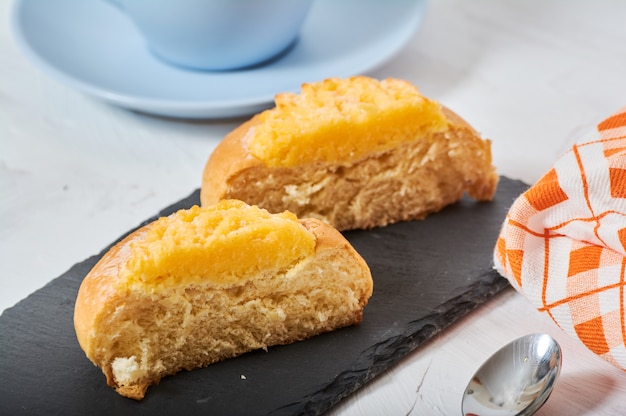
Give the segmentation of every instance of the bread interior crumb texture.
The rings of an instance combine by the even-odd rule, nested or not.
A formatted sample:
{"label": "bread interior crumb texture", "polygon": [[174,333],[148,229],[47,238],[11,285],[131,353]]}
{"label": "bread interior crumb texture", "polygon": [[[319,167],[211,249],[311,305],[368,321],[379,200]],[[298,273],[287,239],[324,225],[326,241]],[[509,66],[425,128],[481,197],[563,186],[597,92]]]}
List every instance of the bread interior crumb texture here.
{"label": "bread interior crumb texture", "polygon": [[131,290],[125,298],[109,306],[102,314],[96,347],[96,360],[105,363],[103,370],[112,384],[122,390],[145,384],[153,384],[153,380],[185,369],[189,370],[270,345],[289,343],[335,328],[349,325],[360,321],[362,293],[353,278],[362,271],[341,268],[352,263],[347,259],[335,258],[342,253],[334,253],[314,261],[303,261],[286,271],[272,272],[244,284],[232,284],[219,289],[199,283],[186,287],[180,286],[171,290],[148,293],[143,290]]}

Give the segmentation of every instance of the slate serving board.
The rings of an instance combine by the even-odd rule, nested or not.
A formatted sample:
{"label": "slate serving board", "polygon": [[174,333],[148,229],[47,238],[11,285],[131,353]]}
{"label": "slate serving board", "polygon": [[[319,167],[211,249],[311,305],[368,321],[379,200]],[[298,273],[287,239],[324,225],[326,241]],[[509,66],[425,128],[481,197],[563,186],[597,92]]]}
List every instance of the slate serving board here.
{"label": "slate serving board", "polygon": [[[149,389],[145,399],[139,402],[121,397],[107,386],[102,372],[90,363],[78,345],[73,328],[74,301],[82,279],[104,252],[75,265],[65,273],[0,315],[0,415],[26,414],[153,415],[157,414],[268,415],[321,414],[332,406],[508,285],[492,268],[492,252],[500,227],[513,200],[528,187],[524,183],[502,177],[494,200],[485,204],[465,199],[422,221],[407,222],[373,230],[345,232],[345,236],[369,263],[374,280],[374,293],[365,311],[362,325],[343,329],[294,344],[254,352],[201,369],[170,376]],[[187,198],[163,210],[159,215],[165,215],[198,203],[200,194],[197,190]]]}

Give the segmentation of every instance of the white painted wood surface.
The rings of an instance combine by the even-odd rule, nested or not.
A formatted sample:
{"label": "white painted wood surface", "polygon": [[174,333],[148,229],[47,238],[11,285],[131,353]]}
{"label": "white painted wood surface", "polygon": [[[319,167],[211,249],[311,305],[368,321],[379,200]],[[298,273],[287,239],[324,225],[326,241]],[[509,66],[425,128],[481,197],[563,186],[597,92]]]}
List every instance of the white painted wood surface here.
{"label": "white painted wood surface", "polygon": [[[242,120],[185,122],[152,117],[109,106],[72,90],[39,70],[19,50],[7,25],[11,0],[0,0],[0,79],[0,307],[3,311],[90,255],[95,254],[132,227],[198,188],[204,161],[221,138]],[[431,0],[424,24],[398,56],[369,74],[380,78],[392,76],[407,79],[419,86],[423,93],[452,108],[493,141],[493,157],[500,173],[533,184],[572,143],[589,133],[602,118],[626,105],[626,2],[619,0],[570,1],[566,0]],[[563,346],[564,366],[554,393],[539,415],[626,415],[626,374],[603,361],[563,333],[545,316],[538,313],[517,293],[509,289],[450,328],[334,408],[330,415],[458,415],[463,388],[478,365],[500,346],[523,334],[542,331],[553,335]]]}

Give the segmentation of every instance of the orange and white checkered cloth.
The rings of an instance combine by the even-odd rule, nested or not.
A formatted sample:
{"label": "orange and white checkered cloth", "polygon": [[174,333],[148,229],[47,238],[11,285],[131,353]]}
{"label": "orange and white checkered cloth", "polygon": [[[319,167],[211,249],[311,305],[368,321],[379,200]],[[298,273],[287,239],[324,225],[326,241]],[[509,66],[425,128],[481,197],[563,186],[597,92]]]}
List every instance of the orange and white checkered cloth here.
{"label": "orange and white checkered cloth", "polygon": [[566,333],[577,338],[592,351],[619,368],[626,369],[626,107],[597,125],[597,136],[591,141],[579,142],[557,160],[553,168],[513,203],[502,227],[494,252],[494,261],[497,270],[540,311],[547,313]]}

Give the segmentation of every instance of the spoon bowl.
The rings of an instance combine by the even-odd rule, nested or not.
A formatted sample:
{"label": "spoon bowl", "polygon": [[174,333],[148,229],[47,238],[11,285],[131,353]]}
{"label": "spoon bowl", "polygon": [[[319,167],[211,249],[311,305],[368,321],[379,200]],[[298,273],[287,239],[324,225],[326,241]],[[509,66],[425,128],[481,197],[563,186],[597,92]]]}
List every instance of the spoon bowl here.
{"label": "spoon bowl", "polygon": [[560,345],[548,334],[530,334],[517,339],[503,347],[494,354],[479,368],[466,387],[462,401],[462,410],[464,416],[511,416],[515,415],[526,416],[534,414],[547,400],[559,375],[562,361]]}

